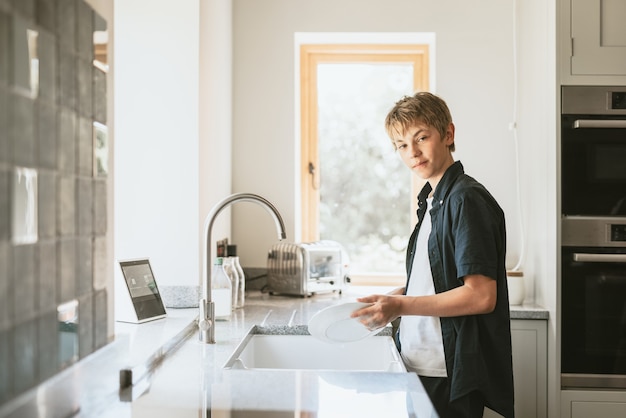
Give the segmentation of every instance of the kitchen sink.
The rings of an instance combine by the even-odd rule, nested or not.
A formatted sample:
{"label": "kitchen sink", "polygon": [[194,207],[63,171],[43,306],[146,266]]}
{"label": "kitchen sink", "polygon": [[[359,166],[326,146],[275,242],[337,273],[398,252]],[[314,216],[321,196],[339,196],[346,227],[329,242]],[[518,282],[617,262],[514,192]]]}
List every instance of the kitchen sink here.
{"label": "kitchen sink", "polygon": [[310,335],[306,326],[272,327],[253,326],[249,331],[224,365],[224,369],[256,370],[265,369],[339,371],[355,371],[406,372],[405,368],[391,336],[391,330],[385,330],[378,334],[359,341],[339,344],[333,344],[321,341]]}

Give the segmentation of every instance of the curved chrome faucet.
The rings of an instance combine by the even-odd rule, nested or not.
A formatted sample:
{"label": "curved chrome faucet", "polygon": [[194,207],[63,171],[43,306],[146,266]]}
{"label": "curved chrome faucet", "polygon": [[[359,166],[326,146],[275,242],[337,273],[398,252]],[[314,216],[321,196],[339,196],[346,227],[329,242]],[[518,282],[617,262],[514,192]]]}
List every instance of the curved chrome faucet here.
{"label": "curved chrome faucet", "polygon": [[273,216],[278,233],[279,240],[285,239],[286,236],[284,223],[280,214],[277,210],[269,201],[262,197],[254,194],[246,193],[237,193],[229,196],[216,204],[211,210],[205,219],[204,228],[205,237],[203,249],[202,278],[203,295],[199,304],[199,338],[201,342],[215,344],[215,322],[214,301],[212,301],[211,288],[211,242],[212,228],[216,217],[222,210],[236,202],[245,201],[256,203],[262,206]]}

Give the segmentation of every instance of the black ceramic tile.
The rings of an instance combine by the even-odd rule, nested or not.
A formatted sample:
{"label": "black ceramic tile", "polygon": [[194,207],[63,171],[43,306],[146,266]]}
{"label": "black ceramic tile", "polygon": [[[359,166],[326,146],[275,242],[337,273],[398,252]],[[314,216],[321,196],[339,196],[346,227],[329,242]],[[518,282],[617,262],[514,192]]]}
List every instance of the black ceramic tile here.
{"label": "black ceramic tile", "polygon": [[10,33],[10,52],[9,59],[10,65],[9,72],[11,85],[20,93],[29,96],[33,94],[31,90],[31,59],[29,53],[29,30],[33,30],[33,25],[28,23],[25,19],[14,14],[11,20]]}
{"label": "black ceramic tile", "polygon": [[57,96],[57,56],[56,39],[54,35],[47,31],[43,30],[39,32],[38,39],[39,76],[39,92],[38,97],[43,100],[56,104]]}
{"label": "black ceramic tile", "polygon": [[56,173],[49,171],[38,171],[38,234],[40,240],[55,238],[57,233],[57,227],[56,223],[57,219],[57,177]]}
{"label": "black ceramic tile", "polygon": [[79,299],[79,356],[81,359],[85,357],[94,350],[94,342],[93,321],[94,317],[93,312],[93,295],[91,293],[80,298]]}
{"label": "black ceramic tile", "polygon": [[38,243],[38,297],[38,307],[41,314],[52,311],[56,311],[57,301],[57,249],[56,240],[46,240]]}
{"label": "black ceramic tile", "polygon": [[34,21],[35,17],[36,4],[35,0],[10,0],[13,4],[13,10],[19,14],[27,20],[31,22]]}
{"label": "black ceramic tile", "polygon": [[94,240],[94,257],[93,255],[94,274],[93,285],[95,290],[98,291],[106,289],[107,283],[107,268],[108,264],[107,251],[107,242],[106,237],[96,237]]}
{"label": "black ceramic tile", "polygon": [[107,31],[108,26],[107,23],[106,19],[96,11],[94,9],[94,30],[97,31]]}
{"label": "black ceramic tile", "polygon": [[71,110],[64,108],[63,107],[59,113],[58,126],[58,135],[57,140],[58,146],[57,150],[59,167],[60,171],[70,174],[74,174],[76,171],[76,152],[77,154],[76,139],[77,123],[75,113]]}
{"label": "black ceramic tile", "polygon": [[58,370],[58,322],[56,312],[56,308],[39,317],[38,323],[38,351],[37,355],[38,361],[38,374],[40,380],[44,380],[53,376]]}
{"label": "black ceramic tile", "polygon": [[57,206],[57,221],[58,235],[63,236],[74,236],[76,229],[76,192],[75,187],[76,183],[74,177],[68,176],[62,176],[59,180],[58,185],[59,189],[57,195],[58,199]]}
{"label": "black ceramic tile", "polygon": [[37,345],[37,322],[34,320],[29,320],[16,325],[14,333],[14,357],[13,361],[14,365],[14,380],[16,393],[22,392],[34,386],[37,382],[37,353],[36,349]]}
{"label": "black ceramic tile", "polygon": [[12,199],[10,182],[13,174],[8,170],[0,166],[0,196],[4,196],[0,201],[0,243],[5,242],[9,243],[11,236],[11,211]]}
{"label": "black ceramic tile", "polygon": [[78,225],[77,235],[81,237],[91,237],[93,233],[93,181],[89,178],[79,178],[77,181],[77,210],[76,208]]}
{"label": "black ceramic tile", "polygon": [[70,53],[59,48],[57,57],[58,67],[58,85],[57,98],[59,104],[69,109],[76,110],[76,105],[77,86],[76,75],[77,70],[76,65],[76,58],[71,51]]}
{"label": "black ceramic tile", "polygon": [[87,117],[91,119],[93,114],[93,77],[92,73],[93,69],[93,65],[92,61],[78,58],[77,63],[77,93],[78,95],[77,108],[80,115]]}
{"label": "black ceramic tile", "polygon": [[94,343],[94,348],[97,349],[105,346],[108,342],[108,336],[107,332],[108,326],[108,318],[107,307],[108,301],[107,292],[106,289],[96,292],[94,295]]}
{"label": "black ceramic tile", "polygon": [[77,291],[79,296],[84,296],[93,292],[93,239],[88,237],[89,238],[77,238],[78,245],[77,252]]}
{"label": "black ceramic tile", "polygon": [[80,57],[90,62],[93,62],[93,42],[94,20],[94,12],[90,5],[79,0],[77,7],[77,52]]}
{"label": "black ceramic tile", "polygon": [[61,48],[67,51],[75,51],[76,47],[76,0],[56,0],[56,19],[57,31],[59,38],[59,43]]}
{"label": "black ceramic tile", "polygon": [[[0,200],[0,404],[17,396],[76,360],[78,353],[82,358],[108,342],[107,287],[109,275],[108,256],[106,178],[93,179],[93,145],[91,119],[95,111],[99,121],[106,124],[106,74],[92,68],[93,42],[92,33],[96,25],[106,25],[84,0],[0,0],[0,196],[9,196]],[[14,165],[38,168],[38,243],[29,245],[13,245],[11,241],[11,184]],[[82,293],[80,308],[82,329],[71,331],[72,324],[58,324],[56,305],[76,298]],[[31,63],[28,54],[27,29],[38,31],[37,46],[39,73],[38,92],[31,91],[29,72]],[[70,352],[60,352],[61,344],[66,345],[67,338],[74,339]]]}
{"label": "black ceramic tile", "polygon": [[12,114],[10,118],[10,130],[11,128],[10,140],[14,150],[14,164],[27,167],[36,167],[35,134],[35,108],[33,99],[16,94],[12,94],[10,110]]}
{"label": "black ceramic tile", "polygon": [[60,303],[65,303],[73,300],[76,296],[76,241],[72,238],[65,238],[58,241],[58,261],[57,292],[59,300],[57,301]]}
{"label": "black ceramic tile", "polygon": [[38,167],[49,169],[56,169],[58,164],[57,151],[57,137],[58,133],[57,124],[58,118],[56,105],[46,103],[39,101],[37,105],[37,127],[36,131],[37,141]]}
{"label": "black ceramic tile", "polygon": [[13,381],[13,349],[14,341],[13,334],[13,329],[7,330],[0,330],[0,405],[4,404],[7,401],[12,398],[14,392]]}
{"label": "black ceramic tile", "polygon": [[78,307],[78,302],[75,298],[66,303],[59,305],[58,310],[59,312],[57,330],[58,328],[58,349],[59,353],[58,358],[59,364],[59,368],[63,369],[70,366],[78,360],[78,347],[79,343],[78,332],[78,325],[81,320]]}
{"label": "black ceramic tile", "polygon": [[79,118],[78,123],[78,175],[92,177],[93,173],[93,125],[91,119],[85,118]]}
{"label": "black ceramic tile", "polygon": [[39,25],[52,33],[56,32],[56,11],[55,7],[56,3],[56,0],[36,0],[36,20]]}
{"label": "black ceramic tile", "polygon": [[36,275],[35,263],[36,261],[36,248],[33,243],[28,245],[18,245],[13,247],[13,276],[16,280],[13,281],[14,292],[14,318],[19,321],[29,320],[35,317],[37,313],[36,308],[36,298],[37,294],[35,285]]}
{"label": "black ceramic tile", "polygon": [[94,180],[94,234],[98,236],[102,236],[106,234],[107,230],[107,185],[106,181],[97,179],[99,180]]}
{"label": "black ceramic tile", "polygon": [[93,101],[94,101],[93,106],[94,120],[101,123],[106,124],[107,115],[106,100],[106,73],[97,68],[93,69],[94,80]]}
{"label": "black ceramic tile", "polygon": [[12,162],[12,147],[10,146],[9,131],[9,121],[8,92],[0,84],[0,162]]}
{"label": "black ceramic tile", "polygon": [[9,82],[9,64],[10,62],[9,57],[11,56],[10,41],[9,32],[10,34],[10,16],[0,10],[0,86]]}
{"label": "black ceramic tile", "polygon": [[0,277],[5,278],[0,281],[0,330],[5,330],[10,328],[14,322],[13,309],[14,298],[13,295],[13,281],[11,280],[12,276],[12,254],[13,256],[12,247],[9,243],[0,241]]}

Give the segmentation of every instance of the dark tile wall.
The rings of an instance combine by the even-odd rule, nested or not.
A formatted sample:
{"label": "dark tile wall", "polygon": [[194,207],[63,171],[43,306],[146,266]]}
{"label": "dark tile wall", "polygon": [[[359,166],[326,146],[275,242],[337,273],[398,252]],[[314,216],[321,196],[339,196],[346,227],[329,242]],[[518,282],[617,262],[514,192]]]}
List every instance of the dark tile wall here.
{"label": "dark tile wall", "polygon": [[[107,326],[106,252],[107,244],[107,178],[94,175],[93,122],[106,123],[106,74],[93,65],[93,30],[102,19],[84,0],[0,0],[0,406],[58,373],[66,367],[108,343]],[[37,238],[35,243],[19,244],[12,235],[13,203],[13,178],[16,167],[37,170]],[[31,88],[26,30],[37,32],[38,88]],[[59,319],[58,306],[77,300],[77,325],[68,325]],[[68,332],[75,335],[75,355],[68,351]]]}

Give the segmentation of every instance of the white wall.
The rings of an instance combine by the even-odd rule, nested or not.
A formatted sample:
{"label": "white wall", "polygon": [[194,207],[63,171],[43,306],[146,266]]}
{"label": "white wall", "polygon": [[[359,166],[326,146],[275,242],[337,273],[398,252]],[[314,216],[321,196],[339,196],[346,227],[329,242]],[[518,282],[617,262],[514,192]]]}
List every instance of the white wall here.
{"label": "white wall", "polygon": [[[513,121],[514,71],[514,1],[489,0],[477,5],[454,1],[455,13],[448,13],[452,3],[427,0],[365,0],[295,2],[288,0],[231,0],[225,0],[210,2],[187,0],[173,5],[165,0],[115,1],[115,12],[116,46],[116,175],[115,190],[116,208],[116,258],[150,256],[160,282],[168,284],[197,284],[203,218],[213,204],[232,192],[251,192],[263,195],[279,208],[287,225],[288,239],[295,242],[298,175],[295,92],[294,37],[295,32],[434,32],[437,38],[436,91],[449,102],[457,128],[457,158],[464,162],[467,172],[486,184],[506,212],[508,227],[508,268],[515,266],[522,250],[516,189],[515,146],[509,124]],[[547,151],[529,155],[527,150],[553,143],[548,125],[538,134],[536,118],[546,115],[536,103],[523,104],[524,96],[534,99],[545,91],[545,68],[540,65],[549,53],[541,37],[554,22],[545,22],[538,32],[532,25],[536,12],[545,18],[545,10],[536,2],[522,2],[528,21],[518,12],[518,35],[524,38],[517,50],[533,59],[517,61],[520,70],[518,116],[520,149],[525,162],[541,163],[542,171],[522,165],[521,170],[535,180],[543,170],[550,170]],[[545,292],[534,288],[536,280],[546,280],[545,253],[533,252],[537,242],[546,243],[544,210],[536,203],[550,197],[549,182],[531,186],[523,174],[522,203],[528,248],[523,269],[531,280],[527,290],[531,301]],[[266,250],[277,240],[274,224],[262,208],[249,204],[235,205],[232,237],[246,266],[265,266]],[[216,224],[215,239],[228,235],[228,213]],[[231,63],[231,12],[232,16],[232,68]],[[229,141],[232,134],[232,161]]]}
{"label": "white wall", "polygon": [[115,5],[115,122],[115,260],[149,256],[159,285],[194,285],[198,284],[199,230],[199,102],[199,0],[189,0],[173,2],[166,0],[116,0]]}
{"label": "white wall", "polygon": [[[200,171],[199,196],[200,200],[199,221],[202,228],[200,240],[200,251],[205,238],[203,229],[205,218],[213,206],[231,193],[232,186],[231,181],[232,159],[231,147],[232,129],[232,7],[231,0],[200,1],[200,114],[199,120],[200,126],[200,158],[199,165]],[[212,253],[215,256],[215,241],[230,236],[230,210],[226,209],[220,213],[213,226]]]}
{"label": "white wall", "polygon": [[[115,139],[115,254],[117,258],[150,256],[160,284],[194,285],[198,283],[203,218],[214,203],[232,192],[254,192],[268,198],[283,213],[289,240],[295,242],[298,175],[295,92],[294,33],[299,32],[434,32],[436,36],[436,91],[449,102],[457,128],[457,159],[463,160],[466,170],[489,188],[506,212],[508,228],[508,268],[515,266],[521,252],[520,214],[516,194],[515,145],[509,125],[513,120],[515,85],[519,93],[517,98],[523,224],[526,246],[523,267],[527,280],[528,301],[535,300],[550,310],[549,363],[550,417],[558,411],[558,366],[556,329],[557,221],[557,183],[555,3],[542,0],[485,0],[478,2],[419,0],[318,0],[314,1],[272,0],[180,0],[92,0],[115,1]],[[233,208],[231,241],[237,244],[244,266],[264,267],[267,250],[277,239],[273,221],[260,206],[241,203]],[[215,226],[214,239],[229,236],[229,215],[224,212]],[[517,30],[517,85],[514,81],[514,26]]]}
{"label": "white wall", "polygon": [[[557,415],[559,382],[557,286],[558,258],[557,224],[558,220],[557,153],[556,15],[555,2],[540,0],[485,0],[477,2],[422,0],[317,0],[313,2],[286,0],[233,0],[233,162],[233,192],[249,191],[264,195],[276,205],[285,218],[289,240],[296,241],[296,201],[298,183],[297,135],[295,95],[294,34],[298,32],[434,32],[436,36],[436,92],[449,103],[456,126],[457,151],[454,156],[463,162],[467,173],[481,181],[499,201],[507,218],[508,245],[507,268],[513,268],[522,254],[522,229],[525,234],[525,253],[522,266],[526,280],[527,302],[535,301],[550,310],[549,334],[549,416]],[[239,243],[242,262],[249,266],[264,266],[267,249],[276,239],[272,223],[244,208],[236,208],[233,219],[233,239]],[[516,119],[520,160],[521,228],[516,189],[515,140],[509,126]],[[513,114],[517,103],[517,119]]]}
{"label": "white wall", "polygon": [[[467,172],[485,184],[501,204],[507,216],[509,236],[508,265],[513,268],[520,253],[520,245],[515,187],[514,145],[512,133],[508,128],[513,116],[513,1],[490,0],[478,3],[420,0],[391,0],[383,2],[375,0],[320,0],[313,2],[296,2],[289,0],[233,0],[234,52],[233,133],[233,190],[261,193],[276,205],[285,218],[289,240],[297,241],[296,230],[295,198],[298,185],[299,160],[294,157],[297,144],[295,117],[298,110],[294,105],[294,32],[434,32],[436,36],[436,91],[449,103],[457,129],[457,151],[455,157],[463,162]],[[236,208],[232,231],[235,241],[240,242],[242,260],[246,265],[265,266],[266,249],[277,239],[271,222],[264,222],[247,210]]]}
{"label": "white wall", "polygon": [[527,277],[533,280],[534,301],[549,310],[548,336],[548,416],[558,416],[560,407],[560,337],[558,326],[560,313],[557,307],[560,241],[557,233],[560,220],[558,198],[560,191],[558,170],[559,152],[559,139],[557,135],[558,101],[556,34],[556,3],[543,0],[517,0],[518,23],[519,119],[522,190],[527,247],[524,264]]}
{"label": "white wall", "polygon": [[[210,3],[188,0],[174,6],[169,1],[116,1],[116,38],[124,40],[116,45],[116,241],[116,258],[150,256],[162,282],[173,284],[197,283],[198,257],[203,216],[217,200],[232,192],[255,192],[271,200],[284,215],[290,240],[295,240],[297,179],[296,130],[294,33],[304,32],[434,32],[437,38],[436,91],[449,102],[457,128],[457,159],[462,160],[467,170],[490,189],[508,215],[508,267],[514,267],[522,251],[516,188],[515,145],[509,125],[514,119],[514,1],[486,0],[478,6],[455,1],[456,13],[449,13],[449,2],[394,0],[386,2],[357,0],[302,2],[286,0],[233,0],[224,0]],[[518,131],[522,160],[522,207],[527,247],[524,269],[531,281],[528,290],[530,300],[543,298],[544,290],[534,288],[532,281],[549,279],[545,251],[549,246],[545,208],[536,202],[548,202],[556,190],[551,180],[555,150],[548,147],[554,143],[549,105],[554,96],[545,64],[551,52],[543,43],[554,24],[543,1],[518,4],[518,71]],[[277,239],[273,223],[261,207],[241,204],[234,208],[232,241],[238,244],[243,261],[248,266],[265,266],[266,249]],[[219,221],[214,238],[228,236],[228,219]],[[232,133],[232,189],[229,139]],[[231,70],[230,12],[233,36]],[[539,30],[530,22],[542,18]],[[539,242],[542,251],[533,250]]]}

